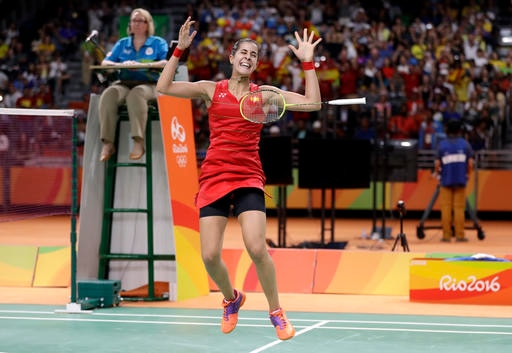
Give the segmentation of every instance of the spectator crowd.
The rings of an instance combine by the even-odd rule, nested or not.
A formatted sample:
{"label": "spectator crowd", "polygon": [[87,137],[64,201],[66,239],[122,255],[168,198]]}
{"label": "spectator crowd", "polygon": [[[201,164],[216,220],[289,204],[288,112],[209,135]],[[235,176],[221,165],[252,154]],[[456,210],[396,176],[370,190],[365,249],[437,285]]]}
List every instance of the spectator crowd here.
{"label": "spectator crowd", "polygon": [[[189,2],[183,18],[173,18],[177,25],[189,16],[196,20],[197,35],[188,55],[187,64],[191,80],[225,78],[230,71],[228,58],[232,44],[240,37],[250,37],[260,42],[261,50],[258,69],[252,79],[257,83],[270,83],[285,89],[300,92],[304,87],[300,63],[289,52],[287,45],[294,42],[294,31],[308,28],[324,39],[318,48],[315,62],[323,99],[366,97],[367,105],[339,107],[327,106],[317,113],[289,113],[277,124],[267,127],[263,132],[292,136],[295,141],[301,138],[364,138],[417,139],[420,149],[433,149],[444,135],[444,123],[451,119],[460,119],[464,124],[465,136],[475,150],[503,148],[509,122],[509,101],[512,70],[512,51],[500,46],[497,34],[498,16],[505,16],[511,12],[492,0],[431,0],[412,4],[404,1],[384,0],[380,1],[314,0],[301,2],[283,1],[198,0]],[[66,90],[66,85],[70,78],[66,68],[66,61],[78,57],[90,66],[89,51],[84,48],[84,39],[91,30],[100,28],[101,43],[106,51],[119,35],[119,18],[135,7],[135,1],[119,1],[115,4],[99,1],[89,1],[86,8],[59,7],[58,15],[42,23],[34,39],[21,41],[18,25],[13,22],[0,34],[0,89],[3,93],[3,105],[7,107],[55,107]],[[205,106],[199,100],[192,103],[198,152],[208,147],[208,126]],[[98,81],[85,70],[82,80],[86,92],[98,92]],[[159,9],[148,7],[153,13]],[[136,5],[144,7],[144,1]]]}
{"label": "spectator crowd", "polygon": [[[417,139],[419,149],[433,149],[444,136],[444,124],[451,119],[459,119],[464,122],[465,136],[475,150],[503,148],[505,142],[508,114],[512,52],[508,51],[504,53],[497,40],[495,23],[498,10],[491,1],[428,1],[415,4],[416,9],[406,9],[390,1],[373,2],[375,6],[364,7],[364,1],[323,1],[313,0],[302,5],[287,1],[202,1],[190,8],[187,14],[198,20],[196,42],[191,49],[188,61],[189,72],[193,79],[225,78],[230,46],[240,37],[252,37],[261,44],[259,67],[253,79],[256,83],[270,83],[295,92],[303,90],[302,71],[298,62],[289,53],[288,44],[294,42],[294,32],[305,27],[313,30],[323,39],[315,63],[320,82],[323,100],[338,98],[366,97],[368,103],[364,106],[328,107],[316,114],[289,113],[280,123],[266,129],[265,133],[293,135],[294,139],[311,137],[336,138],[364,138]],[[207,121],[204,107],[195,105],[196,127],[200,143],[207,145]]]}

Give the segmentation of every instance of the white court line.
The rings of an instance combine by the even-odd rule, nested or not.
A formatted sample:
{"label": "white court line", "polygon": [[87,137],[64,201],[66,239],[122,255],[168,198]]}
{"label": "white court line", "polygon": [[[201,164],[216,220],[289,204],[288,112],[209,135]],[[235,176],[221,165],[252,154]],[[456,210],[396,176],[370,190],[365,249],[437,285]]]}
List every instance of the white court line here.
{"label": "white court line", "polygon": [[[52,317],[4,316],[0,316],[0,319],[13,320],[49,321],[62,321],[85,322],[102,322],[115,323],[138,324],[172,325],[184,325],[207,326],[218,326],[217,322],[213,323],[178,321],[161,321],[139,320],[128,320],[80,318],[74,317]],[[310,327],[322,329],[335,330],[349,330],[372,331],[410,332],[435,333],[475,334],[488,335],[512,335],[512,331],[507,332],[497,331],[446,330],[420,329],[398,328],[386,328],[342,326],[321,327],[327,323],[334,323],[330,320],[326,320],[311,326],[304,326],[294,325],[297,327],[303,327],[306,329]],[[269,324],[243,324],[239,323],[238,326],[243,327],[263,327],[267,328]]]}
{"label": "white court line", "polygon": [[[56,313],[52,311],[34,311],[16,310],[0,310],[0,313],[7,313],[18,314],[16,313],[23,314],[52,314],[52,315]],[[1,351],[0,353],[2,353]]]}
{"label": "white court line", "polygon": [[[322,326],[329,322],[327,321],[322,321],[314,325],[307,327],[302,330],[296,332],[295,337],[314,329]],[[258,353],[263,351],[274,346],[283,342],[282,340],[276,340],[266,345],[260,347],[254,350],[249,352],[250,353]]]}
{"label": "white court line", "polygon": [[[390,325],[432,326],[449,327],[463,327],[494,328],[512,328],[512,325],[502,324],[477,324],[434,322],[394,321],[362,320],[347,320],[327,319],[329,323],[367,324]],[[220,316],[190,315],[162,314],[146,314],[124,313],[116,313],[94,312],[93,311],[92,316],[119,317],[137,317],[160,318],[177,318],[200,319],[207,319],[218,320]],[[31,314],[54,315],[57,313],[51,311],[37,311],[15,310],[0,310],[0,313],[17,314]],[[268,318],[256,317],[239,317],[239,321],[268,321]],[[292,322],[316,322],[324,320],[320,318],[315,318],[311,319],[293,319]]]}
{"label": "white court line", "polygon": [[471,334],[494,335],[512,335],[512,332],[494,331],[475,331],[467,330],[469,331],[455,330],[447,330],[421,329],[399,328],[388,328],[366,327],[357,327],[349,326],[347,327],[337,326],[335,327],[322,327],[322,329],[343,330],[348,330],[371,331],[381,331],[404,332],[410,332],[433,333],[444,333],[467,334]]}
{"label": "white court line", "polygon": [[[220,316],[189,315],[163,314],[137,314],[129,313],[125,314],[121,313],[109,313],[91,312],[92,316],[97,316],[128,317],[139,317],[162,318],[186,318],[209,319],[220,319]],[[52,311],[28,311],[6,310],[0,310],[0,313],[15,314],[34,314],[51,315],[55,315],[56,313]],[[257,318],[252,320],[258,320]],[[60,312],[56,314],[61,314]]]}
{"label": "white court line", "polygon": [[474,324],[456,323],[426,322],[402,321],[379,321],[357,320],[329,320],[329,322],[334,323],[346,323],[369,324],[392,325],[400,325],[423,326],[428,326],[461,327],[483,327],[506,328],[512,328],[512,323],[511,325],[501,324]]}
{"label": "white court line", "polygon": [[[292,322],[316,322],[321,320],[331,323],[343,323],[366,324],[395,325],[429,326],[460,327],[475,327],[512,328],[512,325],[500,324],[476,324],[454,323],[430,322],[399,321],[388,321],[366,320],[334,320],[330,319],[326,320],[316,318],[314,319],[293,319]],[[217,320],[219,316],[206,316],[159,314],[133,314],[111,313],[94,313],[95,316],[118,316],[149,317],[172,318],[185,318],[212,319]],[[263,318],[239,317],[239,321],[267,321],[269,318]]]}
{"label": "white court line", "polygon": [[22,320],[33,321],[58,321],[89,322],[116,323],[137,324],[145,324],[168,325],[193,325],[202,326],[200,325],[209,326],[218,326],[218,323],[192,322],[182,322],[174,321],[170,322],[162,321],[132,320],[118,320],[110,319],[112,320],[102,319],[86,319],[73,317],[61,318],[56,318],[28,317],[16,317],[0,316],[0,319]]}

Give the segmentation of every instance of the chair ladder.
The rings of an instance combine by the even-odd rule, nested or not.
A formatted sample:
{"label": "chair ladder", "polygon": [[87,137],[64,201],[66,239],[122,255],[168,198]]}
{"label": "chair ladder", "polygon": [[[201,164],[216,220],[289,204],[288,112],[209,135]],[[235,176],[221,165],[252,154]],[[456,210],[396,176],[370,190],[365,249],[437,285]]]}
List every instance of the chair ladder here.
{"label": "chair ladder", "polygon": [[[157,297],[155,291],[154,268],[155,261],[175,261],[175,255],[171,254],[154,254],[153,217],[153,204],[152,165],[152,120],[159,120],[158,109],[156,105],[149,105],[148,117],[146,129],[145,144],[145,162],[117,162],[117,151],[106,163],[104,190],[103,215],[101,240],[99,252],[99,262],[98,279],[107,279],[109,275],[109,265],[111,261],[146,261],[148,270],[148,293],[147,297],[128,297],[122,299],[126,300],[148,301],[165,300],[169,299],[165,297]],[[146,214],[147,224],[147,254],[139,253],[111,253],[111,236],[113,221],[113,217],[115,213],[142,213]],[[128,208],[114,207],[114,200],[117,168],[128,168],[145,168],[146,182],[146,208]],[[126,108],[120,108],[118,125],[116,135],[116,146],[119,140],[120,122],[129,120]]]}

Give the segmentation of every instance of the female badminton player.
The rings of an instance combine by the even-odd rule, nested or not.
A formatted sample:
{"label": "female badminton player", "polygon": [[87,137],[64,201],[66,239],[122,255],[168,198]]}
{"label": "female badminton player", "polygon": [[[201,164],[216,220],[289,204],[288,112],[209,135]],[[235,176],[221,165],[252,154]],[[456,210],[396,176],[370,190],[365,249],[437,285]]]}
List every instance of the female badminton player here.
{"label": "female badminton player", "polygon": [[233,46],[229,59],[232,69],[230,78],[218,82],[203,80],[195,82],[173,81],[180,57],[191,44],[197,32],[191,28],[195,22],[189,17],[180,28],[177,47],[162,72],[157,84],[158,93],[183,98],[202,98],[208,107],[210,138],[210,144],[201,167],[196,205],[199,210],[202,259],[208,273],[224,296],[223,305],[224,313],[221,322],[222,333],[229,333],[235,329],[238,319],[238,312],[247,297],[243,292],[232,287],[226,266],[221,257],[224,233],[231,210],[239,222],[244,243],[254,265],[269,307],[270,318],[279,339],[286,340],[295,336],[295,330],[280,305],[274,264],[268,252],[266,242],[266,215],[264,195],[265,177],[259,157],[258,147],[263,124],[254,123],[243,118],[240,108],[242,97],[251,91],[267,88],[277,90],[288,104],[302,104],[289,107],[289,110],[314,111],[321,108],[320,104],[302,105],[321,101],[319,85],[313,62],[314,50],[321,40],[305,28],[302,34],[295,32],[297,46],[289,45],[290,50],[301,60],[305,79],[305,94],[301,94],[281,90],[275,87],[266,85],[258,86],[250,81],[251,74],[256,70],[259,54],[259,44],[250,38],[239,39]]}

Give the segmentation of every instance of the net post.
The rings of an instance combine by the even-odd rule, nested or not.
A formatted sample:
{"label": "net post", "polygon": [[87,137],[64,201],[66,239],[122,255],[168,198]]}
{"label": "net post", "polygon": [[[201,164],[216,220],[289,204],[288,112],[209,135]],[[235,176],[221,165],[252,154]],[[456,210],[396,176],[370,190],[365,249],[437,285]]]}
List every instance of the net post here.
{"label": "net post", "polygon": [[77,180],[78,176],[77,169],[77,146],[78,142],[77,131],[77,115],[75,111],[72,117],[72,142],[71,146],[72,150],[72,165],[71,196],[71,229],[70,233],[71,261],[71,297],[70,299],[72,303],[76,303],[77,299],[77,282],[76,278],[77,266],[77,253],[76,248],[77,238],[76,229],[77,207],[77,190],[78,184]]}
{"label": "net post", "polygon": [[78,116],[74,109],[71,118],[71,127],[72,133],[71,137],[72,141],[71,146],[71,158],[72,162],[71,169],[71,218],[70,241],[71,263],[71,287],[70,302],[66,304],[66,308],[64,310],[58,309],[54,311],[57,313],[70,313],[68,314],[92,313],[92,310],[83,310],[82,303],[78,303],[77,286],[77,280],[76,276],[77,272],[77,230],[78,196],[78,133],[77,122]]}

